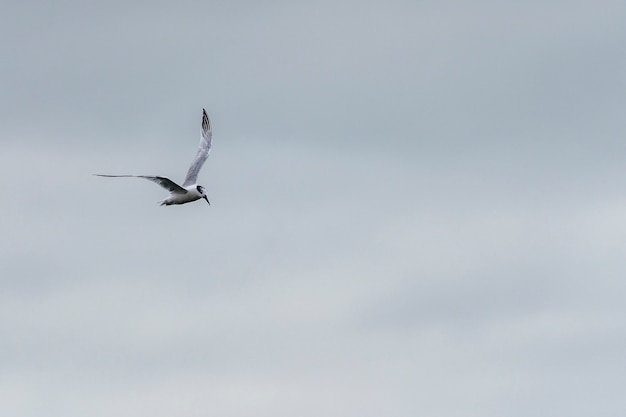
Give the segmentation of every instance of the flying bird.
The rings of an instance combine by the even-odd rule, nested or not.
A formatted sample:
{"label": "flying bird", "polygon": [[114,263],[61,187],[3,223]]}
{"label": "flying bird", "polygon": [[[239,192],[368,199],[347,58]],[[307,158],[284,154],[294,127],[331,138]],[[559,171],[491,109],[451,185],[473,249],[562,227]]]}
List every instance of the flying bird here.
{"label": "flying bird", "polygon": [[204,199],[210,204],[205,190],[202,186],[197,184],[197,178],[200,170],[207,158],[211,149],[212,133],[209,117],[203,108],[201,137],[198,150],[195,157],[190,166],[184,182],[182,186],[179,185],[167,178],[158,176],[132,175],[115,175],[95,174],[93,175],[104,177],[126,177],[143,178],[155,182],[170,192],[170,196],[159,203],[163,205],[183,204],[195,201],[200,199]]}

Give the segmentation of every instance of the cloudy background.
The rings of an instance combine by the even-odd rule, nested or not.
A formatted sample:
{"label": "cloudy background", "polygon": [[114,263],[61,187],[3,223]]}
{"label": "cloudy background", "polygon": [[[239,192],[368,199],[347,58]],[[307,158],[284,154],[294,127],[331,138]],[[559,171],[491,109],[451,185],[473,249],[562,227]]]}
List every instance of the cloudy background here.
{"label": "cloudy background", "polygon": [[[0,223],[0,402],[3,416],[151,416],[556,416],[613,416],[626,414],[626,281],[626,54],[626,5],[620,1],[504,1],[126,2],[41,2],[4,0],[0,20],[0,171],[3,181]],[[95,178],[92,173],[163,175],[180,182],[197,147],[202,107],[210,113],[214,132],[213,151],[200,177],[212,203],[160,208],[156,203],[168,194],[155,185],[141,180]]]}

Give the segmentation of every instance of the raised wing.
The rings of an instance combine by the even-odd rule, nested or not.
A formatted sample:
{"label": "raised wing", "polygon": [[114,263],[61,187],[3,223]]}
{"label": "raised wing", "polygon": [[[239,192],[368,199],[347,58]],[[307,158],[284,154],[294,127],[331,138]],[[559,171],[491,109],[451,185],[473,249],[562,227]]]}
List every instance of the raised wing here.
{"label": "raised wing", "polygon": [[212,131],[208,115],[203,108],[202,126],[201,137],[197,153],[188,171],[183,186],[184,188],[197,183],[198,174],[209,154],[211,148],[212,136]]}
{"label": "raised wing", "polygon": [[176,194],[184,194],[188,191],[169,179],[164,177],[153,176],[149,176],[123,175],[113,175],[95,174],[93,175],[104,177],[113,177],[117,178],[121,177],[142,178],[152,181],[158,184],[169,191]]}

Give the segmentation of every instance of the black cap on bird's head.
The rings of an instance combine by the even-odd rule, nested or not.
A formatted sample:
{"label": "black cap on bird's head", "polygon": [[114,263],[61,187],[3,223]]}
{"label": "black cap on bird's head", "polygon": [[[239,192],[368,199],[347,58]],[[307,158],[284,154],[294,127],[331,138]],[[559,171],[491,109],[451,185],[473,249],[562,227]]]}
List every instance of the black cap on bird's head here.
{"label": "black cap on bird's head", "polygon": [[196,187],[197,191],[201,194],[202,197],[201,198],[205,199],[210,206],[210,203],[206,194],[204,187],[197,185]]}

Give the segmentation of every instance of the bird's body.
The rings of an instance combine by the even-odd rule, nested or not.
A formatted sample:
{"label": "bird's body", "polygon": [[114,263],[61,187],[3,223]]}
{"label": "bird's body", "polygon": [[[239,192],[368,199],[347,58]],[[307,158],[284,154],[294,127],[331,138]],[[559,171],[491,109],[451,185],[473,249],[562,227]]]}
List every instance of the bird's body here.
{"label": "bird's body", "polygon": [[201,186],[190,186],[185,189],[186,191],[185,193],[181,193],[171,192],[169,197],[161,202],[161,205],[166,205],[183,204],[201,199],[206,198],[206,194]]}
{"label": "bird's body", "polygon": [[205,110],[203,108],[202,128],[200,144],[196,155],[187,173],[183,186],[179,185],[167,178],[158,176],[132,175],[116,175],[94,174],[103,177],[131,177],[148,179],[160,185],[164,188],[170,191],[170,196],[166,199],[161,201],[161,205],[168,205],[183,204],[195,201],[200,199],[204,199],[210,204],[207,196],[204,187],[197,185],[197,177],[200,170],[207,158],[211,149],[212,137],[212,131],[209,119]]}

